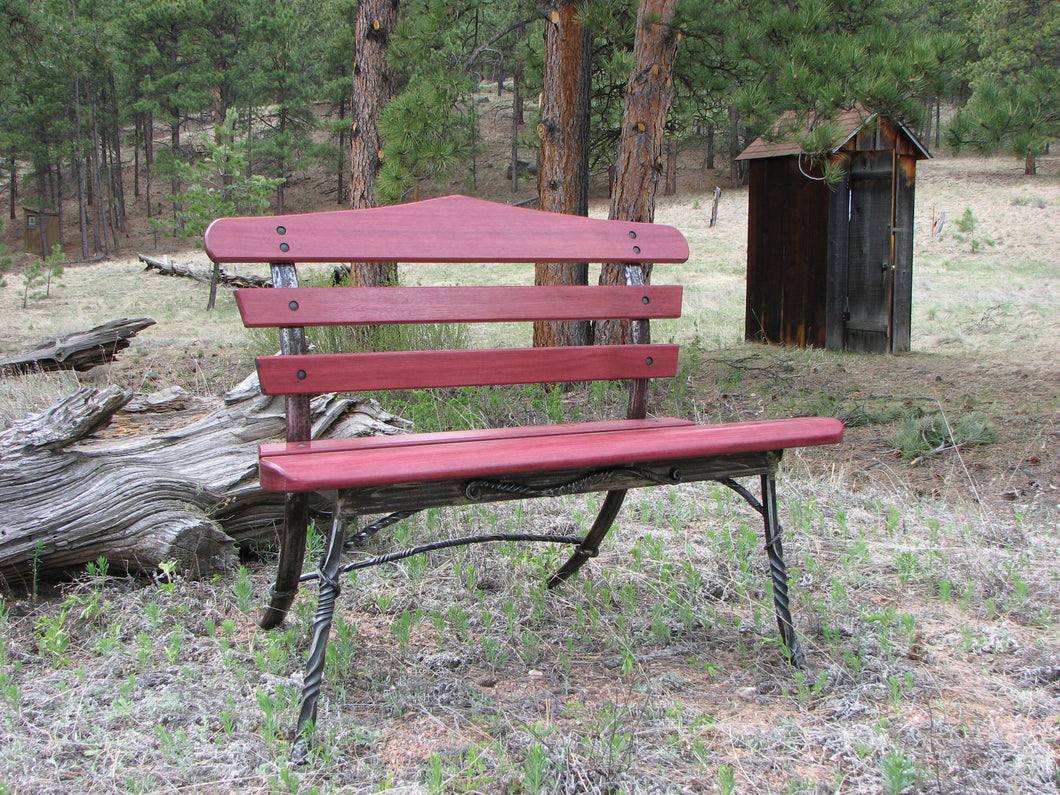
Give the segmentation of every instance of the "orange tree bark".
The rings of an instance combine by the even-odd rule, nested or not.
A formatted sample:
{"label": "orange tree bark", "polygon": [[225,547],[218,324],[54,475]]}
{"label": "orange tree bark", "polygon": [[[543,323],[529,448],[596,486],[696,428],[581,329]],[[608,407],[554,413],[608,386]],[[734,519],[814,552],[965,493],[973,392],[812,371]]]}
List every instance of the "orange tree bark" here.
{"label": "orange tree bark", "polygon": [[[616,161],[616,176],[611,198],[609,218],[640,222],[653,222],[656,191],[662,168],[662,153],[665,125],[674,95],[672,73],[679,37],[673,26],[674,12],[677,0],[641,0],[638,12],[634,49],[635,66],[629,81]],[[610,321],[597,324],[596,344],[622,344],[632,341],[631,324],[627,321]],[[626,281],[625,267],[618,263],[605,265],[601,272],[599,284],[622,284]],[[643,266],[643,281],[650,282],[651,264]]]}
{"label": "orange tree bark", "polygon": [[[395,93],[395,79],[386,61],[389,44],[397,25],[399,0],[361,0],[358,5],[355,27],[356,54],[352,82],[351,127],[350,207],[359,209],[376,206],[375,185],[381,161],[382,143],[377,121],[382,110]],[[397,279],[396,265],[389,263],[353,263],[350,281],[359,286],[377,286],[396,283]]]}
{"label": "orange tree bark", "polygon": [[[538,183],[539,206],[542,210],[588,216],[589,121],[591,89],[591,32],[578,20],[578,3],[573,0],[550,0],[541,8],[545,17],[543,80],[541,119],[537,131],[540,139]],[[587,322],[538,321],[534,326],[534,346],[577,345],[591,344],[591,325]],[[588,264],[538,263],[535,270],[536,284],[584,285],[588,283]]]}

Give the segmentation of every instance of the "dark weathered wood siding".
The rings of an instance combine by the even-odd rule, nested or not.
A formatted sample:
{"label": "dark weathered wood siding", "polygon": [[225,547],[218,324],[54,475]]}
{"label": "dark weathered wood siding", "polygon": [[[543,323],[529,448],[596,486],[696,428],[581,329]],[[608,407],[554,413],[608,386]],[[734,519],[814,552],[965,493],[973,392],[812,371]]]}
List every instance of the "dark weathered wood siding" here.
{"label": "dark weathered wood siding", "polygon": [[808,180],[799,171],[796,157],[753,160],[750,164],[747,298],[744,335],[749,339],[802,346],[821,346],[825,344],[828,209],[829,193],[819,182]]}

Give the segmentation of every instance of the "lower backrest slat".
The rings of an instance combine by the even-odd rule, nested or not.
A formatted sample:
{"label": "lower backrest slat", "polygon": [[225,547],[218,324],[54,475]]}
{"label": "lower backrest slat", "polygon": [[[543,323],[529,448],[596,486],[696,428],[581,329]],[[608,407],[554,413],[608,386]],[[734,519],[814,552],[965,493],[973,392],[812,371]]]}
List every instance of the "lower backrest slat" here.
{"label": "lower backrest slat", "polygon": [[676,373],[679,345],[659,345],[578,346],[555,348],[531,348],[392,352],[259,357],[256,361],[262,389],[265,394],[312,394],[334,392],[537,383],[550,383],[670,377]]}

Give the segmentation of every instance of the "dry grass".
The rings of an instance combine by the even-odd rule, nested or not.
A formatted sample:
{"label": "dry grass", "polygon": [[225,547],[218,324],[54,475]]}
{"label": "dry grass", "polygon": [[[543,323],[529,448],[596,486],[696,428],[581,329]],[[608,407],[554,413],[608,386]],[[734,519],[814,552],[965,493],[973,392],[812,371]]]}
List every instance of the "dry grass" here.
{"label": "dry grass", "polygon": [[[109,792],[860,793],[1055,793],[1060,787],[1060,563],[1056,550],[1060,477],[1056,340],[1060,315],[1060,194],[1053,160],[1032,180],[1007,160],[937,160],[920,166],[912,355],[897,357],[853,356],[745,345],[741,341],[745,194],[725,192],[718,229],[707,229],[708,194],[663,201],[658,217],[688,230],[694,258],[675,275],[688,286],[686,319],[656,336],[699,340],[697,358],[684,370],[682,404],[702,421],[827,411],[848,419],[847,442],[839,448],[788,454],[781,491],[798,626],[808,647],[809,669],[798,673],[784,663],[777,645],[757,521],[734,497],[707,484],[633,494],[605,553],[568,586],[551,594],[541,589],[543,575],[559,563],[555,552],[512,547],[461,550],[363,573],[345,589],[332,649],[312,764],[292,770],[286,761],[313,597],[304,593],[287,630],[260,633],[248,613],[267,589],[270,561],[251,562],[247,572],[207,582],[111,579],[98,572],[37,599],[7,600],[0,618],[0,793]],[[12,351],[37,338],[125,315],[158,319],[115,364],[87,377],[147,387],[173,382],[215,393],[250,368],[246,343],[229,302],[207,315],[204,288],[143,273],[132,261],[69,269],[54,298],[18,310],[8,287],[0,348]],[[425,514],[395,529],[398,545],[435,532],[499,526],[547,529],[591,521],[592,497]],[[997,428],[994,444],[958,448],[911,461],[897,451],[898,430],[909,416],[939,414],[954,420],[975,410]],[[969,206],[994,244],[974,253],[954,238],[930,240],[931,209],[957,218]],[[457,278],[425,269],[415,280]]]}

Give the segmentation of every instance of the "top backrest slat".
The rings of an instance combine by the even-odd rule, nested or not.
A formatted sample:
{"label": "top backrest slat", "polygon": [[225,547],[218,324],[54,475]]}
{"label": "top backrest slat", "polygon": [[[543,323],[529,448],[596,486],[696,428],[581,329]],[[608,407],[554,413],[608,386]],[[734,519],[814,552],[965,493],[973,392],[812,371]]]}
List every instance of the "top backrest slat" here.
{"label": "top backrest slat", "polygon": [[667,225],[604,220],[521,208],[463,196],[448,196],[419,202],[375,208],[289,215],[216,219],[206,231],[205,247],[212,260],[219,263],[286,262],[684,262],[688,256],[688,245],[680,231]]}

